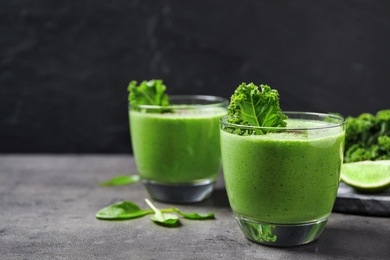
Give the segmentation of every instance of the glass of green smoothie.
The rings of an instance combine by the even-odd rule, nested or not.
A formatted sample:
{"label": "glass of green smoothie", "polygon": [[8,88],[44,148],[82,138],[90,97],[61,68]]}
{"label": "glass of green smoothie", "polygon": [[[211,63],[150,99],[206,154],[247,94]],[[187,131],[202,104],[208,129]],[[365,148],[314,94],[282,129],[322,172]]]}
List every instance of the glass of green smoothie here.
{"label": "glass of green smoothie", "polygon": [[227,192],[231,208],[238,223],[247,238],[257,243],[275,246],[294,246],[308,243],[319,237],[331,213],[336,197],[340,179],[340,169],[343,159],[345,127],[345,122],[342,117],[330,114],[299,112],[282,112],[287,118],[285,127],[261,127],[235,124],[227,122],[229,117],[225,117],[220,120],[222,163]]}
{"label": "glass of green smoothie", "polygon": [[219,174],[221,162],[220,157],[220,144],[219,119],[227,114],[227,100],[220,97],[195,95],[187,96],[169,96],[169,104],[164,106],[148,105],[135,105],[129,104],[129,115],[132,146],[136,164],[143,183],[153,199],[165,202],[176,203],[189,203],[201,201],[209,197],[213,190],[215,182]]}

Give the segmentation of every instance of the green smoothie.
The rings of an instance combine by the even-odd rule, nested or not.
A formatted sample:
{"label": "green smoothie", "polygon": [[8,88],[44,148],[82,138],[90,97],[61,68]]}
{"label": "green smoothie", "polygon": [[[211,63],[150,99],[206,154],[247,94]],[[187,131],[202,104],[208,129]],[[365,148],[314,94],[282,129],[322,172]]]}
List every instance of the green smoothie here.
{"label": "green smoothie", "polygon": [[160,113],[148,113],[131,110],[129,114],[132,145],[136,163],[139,173],[144,180],[150,180],[154,182],[161,183],[177,184],[201,182],[207,180],[215,180],[218,175],[220,167],[220,150],[219,119],[227,114],[227,109],[222,107],[215,107],[206,109],[198,109],[174,110],[170,112]]}
{"label": "green smoothie", "polygon": [[[267,223],[284,224],[305,223],[322,219],[327,219],[332,209],[337,193],[340,177],[340,169],[343,155],[344,133],[341,126],[336,126],[326,122],[294,119],[287,119],[287,128],[294,128],[298,126],[302,126],[311,130],[274,133],[270,133],[263,135],[238,135],[221,130],[221,142],[222,160],[226,187],[231,207],[235,214],[248,219],[252,219]],[[329,127],[320,129],[309,129],[317,127]]]}

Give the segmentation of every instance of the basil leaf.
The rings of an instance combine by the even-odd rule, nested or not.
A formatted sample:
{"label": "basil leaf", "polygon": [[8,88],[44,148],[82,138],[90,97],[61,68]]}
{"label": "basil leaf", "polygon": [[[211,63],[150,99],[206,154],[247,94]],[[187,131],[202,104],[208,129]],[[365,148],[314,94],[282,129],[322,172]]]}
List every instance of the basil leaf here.
{"label": "basil leaf", "polygon": [[153,212],[150,210],[144,210],[140,209],[138,205],[137,205],[132,202],[127,201],[123,201],[112,205],[102,209],[96,214],[96,218],[106,220],[115,220],[128,219],[140,217],[144,216],[151,213]]}
{"label": "basil leaf", "polygon": [[180,211],[176,208],[172,208],[173,210],[174,211],[179,214],[185,218],[190,219],[204,220],[205,219],[215,219],[215,217],[213,213],[206,214],[190,213],[185,213]]}
{"label": "basil leaf", "polygon": [[138,175],[124,175],[122,176],[117,176],[108,181],[99,183],[99,186],[115,186],[131,184],[136,183],[140,181],[140,176]]}
{"label": "basil leaf", "polygon": [[150,216],[151,220],[155,222],[170,226],[176,225],[176,224],[178,220],[178,216],[173,214],[165,213],[163,213],[150,202],[150,200],[146,199],[145,198],[146,203],[152,208],[155,213],[154,215]]}

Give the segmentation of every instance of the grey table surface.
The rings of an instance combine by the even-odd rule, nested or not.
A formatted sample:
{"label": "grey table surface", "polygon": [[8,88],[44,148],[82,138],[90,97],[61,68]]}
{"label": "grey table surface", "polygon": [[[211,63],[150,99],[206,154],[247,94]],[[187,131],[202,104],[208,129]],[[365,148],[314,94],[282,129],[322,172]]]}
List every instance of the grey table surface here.
{"label": "grey table surface", "polygon": [[[264,246],[251,242],[244,237],[233,217],[227,198],[222,177],[218,179],[216,189],[211,198],[201,203],[177,206],[183,211],[203,213],[213,212],[216,216],[216,220],[198,221],[181,219],[181,226],[173,228],[165,228],[152,223],[148,216],[126,221],[102,221],[95,218],[96,211],[113,203],[125,200],[132,201],[146,210],[147,206],[144,200],[148,195],[141,183],[126,186],[106,187],[98,187],[98,182],[107,180],[115,176],[137,173],[133,157],[126,155],[0,155],[0,259],[390,259],[390,218],[337,213],[333,213],[324,231],[318,240],[312,243],[299,247],[279,248]],[[155,202],[159,208],[168,208],[174,205]]]}

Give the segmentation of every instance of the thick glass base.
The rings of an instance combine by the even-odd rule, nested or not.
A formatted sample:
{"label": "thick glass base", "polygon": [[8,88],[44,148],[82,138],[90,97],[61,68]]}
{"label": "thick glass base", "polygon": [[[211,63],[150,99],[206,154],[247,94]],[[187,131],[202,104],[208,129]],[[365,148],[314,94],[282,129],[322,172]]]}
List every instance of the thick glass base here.
{"label": "thick glass base", "polygon": [[245,218],[239,215],[235,214],[235,217],[239,225],[247,238],[252,241],[258,243],[271,246],[277,246],[282,247],[302,245],[313,241],[319,237],[325,226],[328,218],[312,222],[299,224],[274,224],[261,222]]}
{"label": "thick glass base", "polygon": [[210,197],[211,194],[214,188],[215,182],[214,180],[208,180],[200,182],[194,183],[176,184],[172,184],[160,183],[149,180],[142,179],[143,183],[152,198],[159,201],[173,203],[192,203],[199,202]]}

